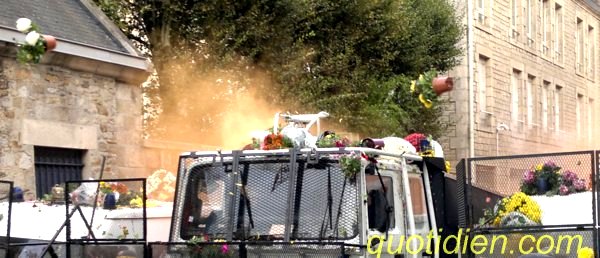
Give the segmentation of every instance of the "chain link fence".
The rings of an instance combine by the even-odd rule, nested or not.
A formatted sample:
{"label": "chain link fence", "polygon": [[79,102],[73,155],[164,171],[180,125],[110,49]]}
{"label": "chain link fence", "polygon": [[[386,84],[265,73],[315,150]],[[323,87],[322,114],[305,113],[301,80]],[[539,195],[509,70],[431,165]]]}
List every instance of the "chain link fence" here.
{"label": "chain link fence", "polygon": [[[581,151],[575,152],[472,158],[462,160],[457,166],[459,226],[471,230],[467,234],[471,239],[463,245],[470,257],[518,257],[529,251],[549,255],[553,257],[577,257],[577,249],[587,247],[597,250],[597,197],[595,193],[597,189],[596,175],[600,154],[595,151]],[[490,247],[484,252],[470,249],[475,241],[489,241],[494,238],[505,242],[508,249],[504,252],[498,247]],[[576,246],[567,246],[568,240],[574,240]]]}

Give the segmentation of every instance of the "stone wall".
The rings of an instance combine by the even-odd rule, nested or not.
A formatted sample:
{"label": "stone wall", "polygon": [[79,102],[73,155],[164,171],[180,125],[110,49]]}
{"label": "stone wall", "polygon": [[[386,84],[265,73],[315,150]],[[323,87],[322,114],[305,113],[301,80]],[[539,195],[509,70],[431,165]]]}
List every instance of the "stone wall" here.
{"label": "stone wall", "polygon": [[142,117],[141,88],[137,85],[124,84],[113,79],[85,72],[79,72],[69,69],[41,64],[35,65],[23,65],[16,62],[14,58],[0,56],[0,171],[4,176],[0,179],[14,181],[15,185],[35,193],[34,146],[47,146],[80,149],[85,149],[83,178],[98,177],[102,156],[107,156],[104,173],[105,178],[146,176],[141,146]]}
{"label": "stone wall", "polygon": [[[446,114],[459,120],[454,130],[449,131],[445,153],[454,166],[459,160],[470,156],[487,156],[570,151],[596,148],[600,131],[596,129],[598,117],[597,104],[600,97],[598,90],[600,83],[600,55],[597,54],[600,47],[600,15],[581,1],[573,0],[552,0],[547,2],[553,11],[556,4],[562,6],[564,26],[563,30],[564,48],[562,61],[551,52],[547,55],[542,53],[542,34],[539,1],[532,1],[535,27],[532,43],[525,38],[523,23],[516,27],[520,36],[511,36],[511,0],[494,1],[493,8],[486,9],[486,19],[481,23],[475,12],[473,21],[474,45],[473,67],[474,115],[474,153],[469,153],[468,72],[466,57],[461,65],[451,73],[462,80],[451,94],[453,101]],[[583,20],[586,33],[589,25],[595,29],[595,74],[576,72],[576,34],[578,17]],[[511,105],[514,92],[511,81],[512,73],[515,69],[521,72],[521,83],[525,84],[529,75],[533,78],[533,120],[528,122],[527,105],[519,107],[525,111],[519,119],[514,119]],[[551,95],[555,93],[556,87],[562,87],[561,94],[562,98],[559,129],[554,124]],[[479,66],[481,56],[485,60],[486,96],[482,94]],[[542,88],[545,84],[549,87],[548,112],[542,112]],[[577,121],[576,101],[579,94],[584,100],[580,109],[581,121]],[[501,123],[507,124],[511,131],[497,131],[497,126]],[[548,43],[552,47],[554,43],[551,31]],[[549,119],[545,126],[542,117]],[[520,93],[519,98],[526,98],[524,93]],[[583,128],[577,133],[577,124]],[[587,129],[589,124],[592,129],[590,133]],[[474,5],[479,1],[472,0]],[[588,123],[588,113],[591,118]]]}

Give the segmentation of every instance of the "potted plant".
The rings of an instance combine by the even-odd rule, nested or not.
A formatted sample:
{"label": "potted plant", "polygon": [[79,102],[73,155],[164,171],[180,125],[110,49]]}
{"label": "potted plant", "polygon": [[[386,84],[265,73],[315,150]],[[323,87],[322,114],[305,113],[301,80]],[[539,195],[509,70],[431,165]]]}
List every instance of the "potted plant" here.
{"label": "potted plant", "polygon": [[22,63],[39,63],[43,55],[47,52],[51,51],[56,47],[57,43],[56,38],[49,35],[45,35],[41,34],[39,27],[33,22],[27,18],[19,18],[16,23],[16,29],[25,34],[26,34],[24,43],[18,43],[19,49],[17,53],[17,60]]}
{"label": "potted plant", "polygon": [[544,163],[536,165],[533,169],[526,171],[524,175],[521,187],[521,191],[529,195],[545,194],[549,195],[553,195],[558,193],[560,188],[561,182],[561,177],[560,173],[561,167],[557,166],[553,161],[548,161]]}
{"label": "potted plant", "polygon": [[436,76],[437,72],[433,70],[420,75],[418,79],[411,81],[410,92],[415,95],[424,107],[428,109],[432,107],[437,97],[444,93],[453,89],[453,80],[451,77],[443,76]]}

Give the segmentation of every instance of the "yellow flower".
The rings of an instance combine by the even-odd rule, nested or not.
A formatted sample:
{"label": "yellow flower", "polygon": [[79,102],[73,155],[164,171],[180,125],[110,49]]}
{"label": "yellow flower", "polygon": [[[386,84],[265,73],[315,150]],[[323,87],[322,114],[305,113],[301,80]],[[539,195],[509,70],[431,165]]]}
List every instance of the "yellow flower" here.
{"label": "yellow flower", "polygon": [[419,100],[427,109],[431,108],[432,104],[432,102],[431,101],[427,99],[426,101],[425,97],[421,94],[419,96]]}
{"label": "yellow flower", "polygon": [[577,254],[578,256],[578,258],[590,258],[594,257],[594,253],[592,249],[588,247],[584,247],[584,248],[578,250]]}
{"label": "yellow flower", "polygon": [[449,161],[445,161],[445,167],[447,172],[450,172],[451,170],[451,165]]}
{"label": "yellow flower", "polygon": [[422,81],[424,78],[423,74],[421,74],[418,79],[420,81]]}
{"label": "yellow flower", "polygon": [[536,170],[541,171],[543,167],[543,164],[539,164],[536,166]]}
{"label": "yellow flower", "polygon": [[410,90],[411,93],[415,92],[416,85],[416,81],[413,80],[411,83]]}

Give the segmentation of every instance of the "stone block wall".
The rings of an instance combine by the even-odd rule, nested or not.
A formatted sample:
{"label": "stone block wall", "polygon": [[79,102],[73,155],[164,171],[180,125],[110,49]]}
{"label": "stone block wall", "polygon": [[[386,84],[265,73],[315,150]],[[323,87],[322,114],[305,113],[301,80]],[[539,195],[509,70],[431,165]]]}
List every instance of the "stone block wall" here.
{"label": "stone block wall", "polygon": [[25,65],[17,63],[14,58],[0,56],[0,167],[1,179],[13,181],[16,185],[35,193],[34,146],[43,146],[80,149],[85,150],[84,159],[83,178],[98,178],[101,164],[102,156],[106,157],[104,178],[129,177],[145,177],[144,160],[141,145],[142,119],[141,88],[137,85],[119,82],[112,78],[55,66],[41,64],[35,65]]}
{"label": "stone block wall", "polygon": [[[572,0],[551,0],[546,2],[553,9],[556,3],[562,7],[564,27],[562,31],[564,42],[563,61],[559,61],[552,53],[546,55],[542,53],[542,19],[540,15],[540,1],[532,1],[535,28],[532,42],[528,42],[523,33],[523,24],[519,24],[516,28],[521,31],[520,37],[511,36],[511,1],[507,0],[494,1],[493,7],[486,6],[484,19],[480,19],[476,9],[473,17],[474,53],[472,57],[473,67],[474,128],[469,129],[469,102],[468,73],[466,54],[462,65],[450,72],[462,80],[451,94],[453,101],[447,111],[446,115],[457,119],[455,130],[450,131],[447,137],[445,154],[454,166],[460,159],[471,156],[488,156],[571,151],[597,148],[599,134],[597,104],[600,97],[598,90],[600,86],[600,27],[600,14],[582,1]],[[595,39],[590,40],[595,46],[595,73],[577,73],[576,68],[576,34],[578,17],[584,21],[585,32],[588,33],[588,26],[594,27]],[[521,72],[521,83],[525,83],[529,75],[535,77],[533,83],[534,109],[532,123],[528,122],[526,106],[519,107],[525,112],[517,121],[512,115],[512,73],[514,69]],[[556,128],[553,123],[552,110],[545,114],[550,122],[543,127],[542,97],[541,90],[545,82],[549,87],[551,97],[557,86],[562,87],[561,94],[562,98],[560,128]],[[482,98],[479,65],[480,60],[485,60],[486,97]],[[580,107],[581,119],[577,121],[577,95],[582,95],[584,100]],[[469,153],[469,130],[473,130],[474,138],[474,153]],[[511,131],[498,131],[497,126],[501,123],[507,124]],[[548,42],[552,46],[554,39],[551,32]],[[525,98],[526,93],[520,93],[519,98]],[[474,7],[479,1],[472,0]],[[590,133],[587,129],[589,124],[592,129]],[[551,98],[547,105],[553,105]],[[463,45],[467,50],[466,39]],[[577,131],[578,123],[582,130]],[[555,22],[553,14],[551,24]]]}

